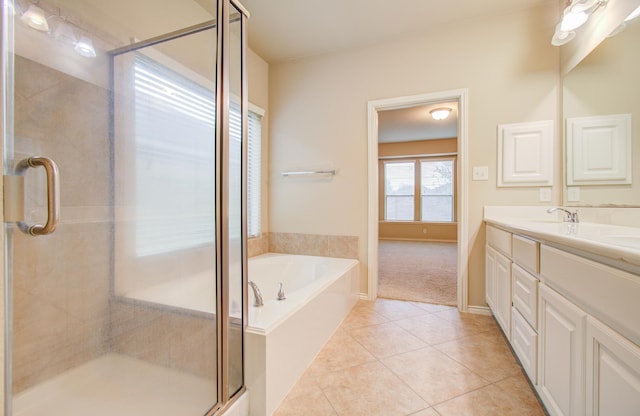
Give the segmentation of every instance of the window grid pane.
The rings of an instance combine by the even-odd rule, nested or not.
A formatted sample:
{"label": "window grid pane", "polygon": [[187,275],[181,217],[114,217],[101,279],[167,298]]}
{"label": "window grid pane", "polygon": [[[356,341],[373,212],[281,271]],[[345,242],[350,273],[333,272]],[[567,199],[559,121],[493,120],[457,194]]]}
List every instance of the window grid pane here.
{"label": "window grid pane", "polygon": [[415,171],[415,162],[397,162],[395,163],[385,163],[385,220],[410,221],[414,221]]}
{"label": "window grid pane", "polygon": [[421,173],[421,220],[427,222],[454,222],[454,200],[453,196],[454,186],[454,160],[438,160],[436,161],[421,161],[420,165]]}

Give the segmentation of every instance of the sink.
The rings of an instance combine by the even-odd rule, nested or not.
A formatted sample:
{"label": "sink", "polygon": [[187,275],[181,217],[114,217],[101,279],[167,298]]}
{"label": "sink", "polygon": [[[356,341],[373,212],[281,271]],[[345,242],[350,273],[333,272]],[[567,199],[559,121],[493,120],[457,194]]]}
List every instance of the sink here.
{"label": "sink", "polygon": [[619,245],[636,249],[640,249],[640,235],[604,235],[599,237],[603,242],[616,245]]}

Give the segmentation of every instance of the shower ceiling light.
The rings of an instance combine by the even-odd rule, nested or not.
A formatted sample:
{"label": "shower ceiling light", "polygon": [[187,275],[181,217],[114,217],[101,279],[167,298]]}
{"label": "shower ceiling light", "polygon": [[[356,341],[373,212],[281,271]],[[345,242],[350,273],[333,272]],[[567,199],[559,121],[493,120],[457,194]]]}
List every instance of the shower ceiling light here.
{"label": "shower ceiling light", "polygon": [[430,111],[430,113],[433,119],[439,121],[439,120],[443,120],[447,118],[451,112],[451,108],[437,108],[435,109]]}
{"label": "shower ceiling light", "polygon": [[583,25],[587,21],[589,17],[586,12],[576,12],[578,13],[569,12],[564,15],[560,24],[560,30],[564,32],[572,31]]}
{"label": "shower ceiling light", "polygon": [[22,16],[21,19],[23,22],[32,28],[44,32],[48,32],[49,28],[46,17],[45,12],[40,8],[32,4]]}
{"label": "shower ceiling light", "polygon": [[92,40],[86,36],[82,36],[79,41],[75,45],[74,50],[80,55],[85,57],[92,58],[96,57],[96,52],[94,48]]}

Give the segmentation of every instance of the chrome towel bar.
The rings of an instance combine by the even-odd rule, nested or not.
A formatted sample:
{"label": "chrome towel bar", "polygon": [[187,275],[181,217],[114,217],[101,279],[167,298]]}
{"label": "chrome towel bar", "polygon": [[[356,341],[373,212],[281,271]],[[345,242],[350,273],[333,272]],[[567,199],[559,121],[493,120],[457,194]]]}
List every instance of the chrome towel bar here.
{"label": "chrome towel bar", "polygon": [[315,175],[325,174],[329,175],[333,175],[337,174],[335,169],[333,170],[321,170],[299,171],[285,171],[281,172],[282,176],[294,176]]}

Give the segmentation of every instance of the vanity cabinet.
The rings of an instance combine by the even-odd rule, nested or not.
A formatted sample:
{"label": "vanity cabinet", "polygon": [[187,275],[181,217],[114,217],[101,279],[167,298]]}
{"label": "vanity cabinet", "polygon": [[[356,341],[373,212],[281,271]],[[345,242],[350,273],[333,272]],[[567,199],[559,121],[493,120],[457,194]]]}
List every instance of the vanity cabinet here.
{"label": "vanity cabinet", "polygon": [[640,416],[640,281],[640,254],[605,243],[592,243],[603,235],[639,235],[632,229],[586,224],[582,227],[583,237],[574,233],[580,229],[561,224],[550,226],[541,221],[531,221],[532,225],[521,219],[493,219],[487,222],[486,273],[487,303],[508,339],[514,352],[548,412],[551,416]]}

